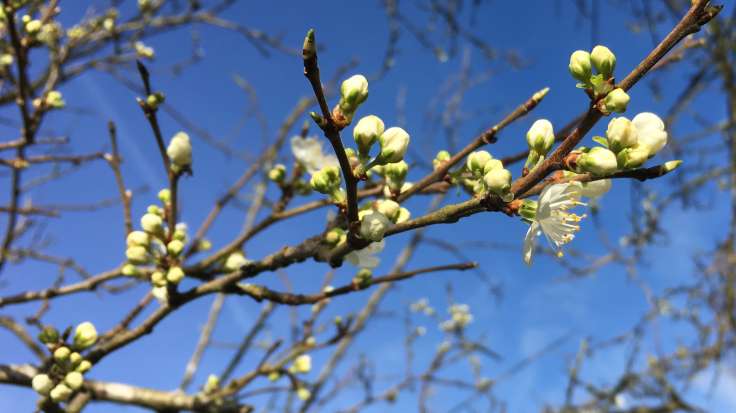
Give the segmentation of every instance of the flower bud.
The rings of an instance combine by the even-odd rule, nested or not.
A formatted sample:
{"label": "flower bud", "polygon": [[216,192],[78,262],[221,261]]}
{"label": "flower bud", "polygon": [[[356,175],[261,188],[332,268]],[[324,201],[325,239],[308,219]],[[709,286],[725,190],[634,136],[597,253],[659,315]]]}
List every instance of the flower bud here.
{"label": "flower bud", "polygon": [[297,396],[300,400],[305,401],[311,398],[311,393],[307,388],[303,387],[299,387],[297,390]]}
{"label": "flower bud", "polygon": [[171,202],[171,193],[169,189],[168,188],[164,188],[159,191],[157,195],[158,199],[165,205]]}
{"label": "flower bud", "polygon": [[638,133],[635,125],[625,117],[616,117],[609,122],[606,133],[606,137],[609,147],[614,153],[618,153],[622,149],[632,147],[636,145],[638,141]]}
{"label": "flower bud", "polygon": [[128,234],[126,239],[126,243],[128,247],[139,246],[147,248],[150,242],[150,237],[148,233],[141,231],[133,231]]}
{"label": "flower bud", "polygon": [[333,228],[325,234],[324,242],[334,247],[342,241],[345,235],[344,229],[338,228]]}
{"label": "flower bud", "polygon": [[639,139],[639,143],[649,148],[649,157],[653,156],[663,148],[667,142],[667,134],[664,123],[656,114],[648,112],[644,112],[636,115],[632,121],[632,124],[637,128]]}
{"label": "flower bud", "polygon": [[146,45],[143,42],[137,41],[134,44],[134,48],[137,55],[141,58],[149,59],[153,59],[155,55],[155,52],[153,48]]}
{"label": "flower bud", "polygon": [[49,376],[45,374],[38,374],[32,378],[32,387],[35,391],[41,395],[48,395],[54,386],[53,382]]}
{"label": "flower bud", "polygon": [[396,202],[392,200],[378,200],[376,210],[380,213],[386,216],[390,221],[394,222],[398,219],[400,211],[400,205]]}
{"label": "flower bud", "polygon": [[168,302],[168,291],[167,287],[163,286],[161,287],[156,287],[152,288],[151,292],[152,294],[157,300],[161,305],[166,305]]}
{"label": "flower bud", "polygon": [[177,266],[174,266],[169,269],[166,276],[166,280],[174,284],[178,284],[185,276],[185,274],[181,267]]}
{"label": "flower bud", "polygon": [[142,246],[133,246],[126,249],[126,257],[129,262],[133,264],[144,264],[150,261],[150,257],[146,248]]}
{"label": "flower bud", "polygon": [[52,90],[46,95],[45,100],[45,106],[49,108],[57,109],[61,109],[65,106],[65,102],[60,91]]}
{"label": "flower bud", "polygon": [[163,209],[158,206],[159,205],[151,204],[146,208],[147,213],[157,215],[161,217],[162,217],[164,213]]}
{"label": "flower bud", "polygon": [[70,354],[71,354],[71,350],[67,347],[63,346],[56,349],[53,354],[54,359],[58,361],[62,361],[67,360]]}
{"label": "flower bud", "polygon": [[339,188],[341,181],[340,169],[336,166],[327,166],[313,174],[310,181],[310,186],[316,191],[325,194],[330,194]]}
{"label": "flower bud", "polygon": [[361,235],[364,239],[376,242],[380,241],[383,239],[385,232],[391,224],[391,223],[387,217],[381,213],[376,211],[372,211],[364,215],[361,219],[361,224],[360,231]]}
{"label": "flower bud", "polygon": [[311,369],[311,358],[308,354],[304,354],[295,358],[293,363],[289,370],[293,373],[297,374],[308,373]]}
{"label": "flower bud", "polygon": [[154,271],[151,275],[150,280],[151,278],[151,283],[156,287],[165,287],[167,283],[166,278],[163,272],[159,271]]}
{"label": "flower bud", "polygon": [[496,159],[491,160],[485,164],[483,171],[483,176],[492,170],[497,169],[503,169],[503,164],[500,160]]}
{"label": "flower bud", "polygon": [[671,161],[665,162],[663,166],[665,173],[668,173],[676,169],[681,165],[683,161],[681,160],[673,160]]}
{"label": "flower bud", "polygon": [[284,181],[286,174],[286,169],[285,165],[281,164],[276,164],[268,173],[268,178],[272,181],[276,183],[281,183]]}
{"label": "flower bud", "polygon": [[610,174],[616,171],[618,167],[615,154],[608,149],[599,146],[591,148],[589,152],[581,154],[577,161],[577,165],[582,171],[589,172],[595,175],[605,175]]}
{"label": "flower bud", "polygon": [[607,78],[611,77],[615,68],[616,62],[616,57],[607,47],[600,45],[594,47],[590,55],[590,59],[597,72]]}
{"label": "flower bud", "polygon": [[375,163],[380,164],[394,163],[402,160],[408,147],[410,140],[409,134],[400,127],[393,127],[386,130],[379,138],[379,142],[382,150],[376,159]]}
{"label": "flower bud", "polygon": [[405,179],[408,172],[408,164],[403,160],[398,162],[386,164],[384,168],[384,175],[393,181],[403,183]]}
{"label": "flower bud", "polygon": [[87,360],[82,360],[79,364],[75,369],[75,371],[82,373],[84,373],[90,370],[92,366],[91,362]]}
{"label": "flower bud", "polygon": [[175,257],[180,255],[184,248],[184,244],[181,240],[175,239],[174,239],[167,244],[167,248],[168,254]]}
{"label": "flower bud", "polygon": [[482,150],[480,151],[476,151],[469,154],[466,161],[466,167],[474,176],[478,176],[483,174],[484,168],[487,163],[492,159],[492,155],[486,151]]}
{"label": "flower bud", "polygon": [[26,22],[24,22],[25,24],[25,29],[28,34],[32,35],[36,34],[40,31],[42,26],[42,22],[40,20],[34,19],[35,20],[30,20]]}
{"label": "flower bud", "polygon": [[629,95],[621,88],[616,88],[607,94],[604,100],[604,113],[609,114],[613,112],[622,113],[625,111],[630,99]]}
{"label": "flower bud", "polygon": [[59,333],[57,329],[52,326],[45,326],[41,332],[40,332],[38,337],[41,342],[45,344],[50,344],[57,343],[59,339]]}
{"label": "flower bud", "polygon": [[381,134],[383,134],[385,126],[383,121],[378,117],[374,115],[369,115],[360,119],[354,128],[353,132],[353,136],[358,148],[360,154],[366,156],[369,152],[371,147],[376,141]]}
{"label": "flower bud", "polygon": [[350,113],[354,113],[358,106],[366,100],[368,96],[368,80],[362,75],[358,74],[353,76],[342,82],[340,92],[341,90],[341,97],[339,105],[344,112]]}
{"label": "flower bud", "polygon": [[64,379],[64,383],[72,390],[77,390],[82,387],[84,383],[84,379],[82,374],[75,371],[67,373]]}
{"label": "flower bud", "polygon": [[591,58],[590,53],[582,50],[577,50],[570,55],[569,70],[574,78],[583,83],[588,83],[592,73],[591,66]]}
{"label": "flower bud", "polygon": [[445,150],[442,150],[438,152],[433,161],[433,169],[436,170],[443,164],[451,159],[451,156],[449,152]]}
{"label": "flower bud", "polygon": [[210,394],[215,392],[219,387],[220,386],[220,382],[218,376],[214,374],[210,374],[208,377],[206,382],[203,388],[203,392],[206,394]]}
{"label": "flower bud", "polygon": [[137,269],[139,268],[132,264],[126,264],[120,269],[120,273],[128,277],[135,277],[139,276],[141,272]]}
{"label": "flower bud", "polygon": [[552,123],[545,119],[539,119],[532,124],[526,135],[526,137],[529,148],[534,150],[540,155],[546,155],[554,144],[554,140],[555,138]]}
{"label": "flower bud", "polygon": [[399,209],[399,213],[395,223],[398,224],[408,221],[410,219],[411,215],[410,211],[406,208],[402,207]]}
{"label": "flower bud", "polygon": [[78,365],[83,359],[79,352],[72,352],[69,357],[69,359],[70,363],[74,366]]}
{"label": "flower bud", "polygon": [[627,148],[618,153],[617,158],[618,166],[622,169],[627,169],[636,168],[644,164],[649,157],[650,149],[648,146],[640,144],[632,148]]}
{"label": "flower bud", "polygon": [[183,132],[177,132],[171,140],[167,148],[167,152],[172,164],[172,168],[176,172],[191,165],[192,161],[192,148],[189,136]]}
{"label": "flower bud", "polygon": [[85,349],[93,345],[97,340],[98,336],[97,331],[94,325],[90,322],[83,322],[76,327],[75,333],[73,341],[75,348],[80,349]]}
{"label": "flower bud", "polygon": [[146,233],[153,234],[162,234],[163,230],[163,221],[160,215],[149,213],[145,213],[141,219],[141,226]]}
{"label": "flower bud", "polygon": [[146,104],[147,104],[149,108],[156,109],[165,101],[165,95],[161,92],[154,92],[146,97]]}
{"label": "flower bud", "polygon": [[507,169],[501,168],[497,168],[491,170],[483,176],[484,181],[488,190],[500,196],[506,200],[509,194],[509,190],[511,186],[512,175]]}
{"label": "flower bud", "polygon": [[237,251],[230,254],[226,260],[223,268],[227,271],[233,271],[240,270],[240,268],[251,262],[247,259],[246,259],[242,252]]}
{"label": "flower bud", "polygon": [[68,386],[63,383],[60,383],[51,390],[49,395],[54,402],[63,402],[69,399],[69,398],[73,392]]}

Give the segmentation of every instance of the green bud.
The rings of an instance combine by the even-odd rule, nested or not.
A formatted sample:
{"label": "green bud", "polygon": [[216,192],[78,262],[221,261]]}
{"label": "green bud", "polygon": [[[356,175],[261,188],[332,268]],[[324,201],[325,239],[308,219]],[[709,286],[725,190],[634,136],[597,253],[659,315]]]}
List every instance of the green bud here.
{"label": "green bud", "polygon": [[582,153],[577,160],[577,166],[582,171],[591,173],[595,175],[607,175],[615,172],[618,168],[616,156],[611,150],[601,147],[595,147],[586,153]]}
{"label": "green bud", "polygon": [[49,394],[50,397],[53,401],[58,403],[67,401],[73,392],[68,386],[63,383],[60,383],[51,390]]}
{"label": "green bud", "polygon": [[629,95],[621,88],[616,88],[607,94],[603,102],[604,103],[603,110],[604,114],[609,114],[613,112],[619,113],[623,113],[626,109],[630,99]]}
{"label": "green bud", "polygon": [[594,47],[590,55],[590,59],[597,72],[606,78],[610,78],[613,74],[616,64],[616,57],[607,47],[600,45]]}
{"label": "green bud", "polygon": [[230,254],[226,260],[223,268],[227,271],[235,271],[240,270],[244,266],[250,263],[250,260],[246,259],[243,253],[239,251],[237,251]]}
{"label": "green bud", "polygon": [[169,255],[176,257],[180,255],[184,248],[184,244],[181,240],[175,239],[174,239],[167,244],[167,250]]}
{"label": "green bud", "polygon": [[341,242],[345,236],[345,231],[340,228],[333,228],[325,234],[324,240],[328,245],[335,246]]}
{"label": "green bud", "polygon": [[553,145],[555,137],[552,123],[545,119],[539,119],[532,124],[526,135],[528,146],[539,154],[543,156],[547,154]]}
{"label": "green bud", "polygon": [[133,264],[144,264],[149,262],[151,258],[146,248],[141,246],[131,246],[126,251],[126,257],[129,262]]}
{"label": "green bud", "polygon": [[378,117],[374,115],[369,115],[360,119],[354,128],[353,132],[353,136],[358,148],[360,154],[367,157],[372,146],[378,139],[380,135],[384,133],[384,122]]}
{"label": "green bud", "polygon": [[148,233],[141,231],[131,231],[126,238],[126,243],[128,247],[139,246],[147,248],[150,243],[150,237]]}
{"label": "green bud", "polygon": [[76,327],[75,334],[73,339],[74,347],[78,349],[85,349],[93,345],[97,340],[98,336],[97,331],[94,325],[90,322],[83,322]]}
{"label": "green bud", "polygon": [[483,150],[479,151],[476,151],[469,154],[466,161],[466,166],[469,171],[475,176],[479,176],[483,174],[484,167],[493,158],[489,152]]}
{"label": "green bud", "polygon": [[60,91],[52,90],[46,95],[45,102],[46,107],[56,109],[60,109],[65,106],[65,102]]}
{"label": "green bud", "polygon": [[157,195],[159,200],[165,205],[170,203],[171,199],[171,193],[169,189],[168,188],[164,188],[159,191]]}
{"label": "green bud", "polygon": [[491,170],[483,176],[483,180],[488,190],[500,196],[506,203],[513,199],[513,195],[509,192],[511,185],[512,175],[507,169],[501,168],[497,168]]}
{"label": "green bud", "polygon": [[634,147],[624,149],[617,154],[617,165],[622,169],[630,169],[639,167],[644,164],[649,157],[650,149],[645,145],[638,145]]}
{"label": "green bud", "polygon": [[146,233],[157,235],[161,235],[163,232],[163,222],[162,217],[156,214],[148,213],[143,215],[141,219],[141,226]]}
{"label": "green bud", "polygon": [[340,169],[336,166],[326,166],[312,175],[310,182],[311,187],[316,191],[325,194],[330,194],[334,192],[339,188],[341,181]]}
{"label": "green bud", "polygon": [[569,70],[572,76],[579,81],[585,84],[588,83],[592,73],[591,64],[591,54],[582,50],[577,50],[570,55]]}
{"label": "green bud", "polygon": [[206,382],[203,388],[203,392],[206,394],[210,394],[213,393],[218,390],[220,384],[218,376],[211,373],[208,377]]}
{"label": "green bud", "polygon": [[79,364],[83,359],[80,353],[76,352],[72,352],[69,357],[69,360],[73,367]]}
{"label": "green bud", "polygon": [[53,388],[54,384],[50,377],[45,374],[38,374],[32,378],[32,388],[39,394],[44,396],[48,395]]}
{"label": "green bud", "polygon": [[165,275],[160,271],[156,271],[151,274],[151,283],[156,287],[165,287],[167,283]]}
{"label": "green bud", "polygon": [[361,268],[351,282],[361,288],[365,288],[371,285],[372,277],[372,271],[367,268]]}
{"label": "green bud", "polygon": [[164,102],[165,98],[164,94],[160,92],[155,92],[149,95],[148,95],[146,99],[146,103],[150,108],[155,109],[156,109]]}
{"label": "green bud", "polygon": [[84,373],[90,370],[92,366],[91,362],[87,360],[82,360],[79,364],[75,369],[75,371],[82,373]]}
{"label": "green bud", "polygon": [[166,276],[166,280],[174,284],[178,284],[185,276],[185,274],[181,267],[177,266],[174,266],[169,269]]}
{"label": "green bud", "polygon": [[66,361],[71,353],[71,351],[68,347],[64,346],[63,346],[56,349],[53,354],[54,359],[58,361]]}
{"label": "green bud", "polygon": [[351,114],[354,113],[358,106],[366,100],[368,96],[368,80],[362,75],[358,74],[353,76],[342,82],[340,92],[341,90],[341,98],[339,104],[340,108],[347,114]]}
{"label": "green bud", "polygon": [[72,390],[77,390],[81,388],[84,383],[84,379],[81,373],[74,371],[67,373],[64,379],[64,383]]}
{"label": "green bud", "polygon": [[286,174],[286,169],[285,165],[281,164],[276,164],[268,173],[268,178],[272,181],[276,183],[281,183],[284,181]]}
{"label": "green bud", "polygon": [[38,337],[41,342],[45,344],[56,344],[59,340],[59,333],[57,329],[52,326],[44,326],[43,330],[40,332]]}
{"label": "green bud", "polygon": [[451,159],[451,156],[449,152],[445,150],[442,150],[438,152],[433,161],[433,169],[436,170],[443,164]]}
{"label": "green bud", "polygon": [[629,148],[636,145],[638,141],[638,134],[637,129],[631,121],[624,117],[615,117],[609,123],[606,132],[606,141],[607,139],[609,149],[616,153],[625,148]]}
{"label": "green bud", "polygon": [[380,165],[402,161],[408,147],[410,140],[409,134],[400,127],[392,127],[385,131],[379,138],[379,142],[381,147],[381,151],[374,162]]}
{"label": "green bud", "polygon": [[140,275],[140,271],[139,270],[135,265],[128,263],[123,266],[121,270],[121,273],[126,276],[136,277],[136,276]]}
{"label": "green bud", "polygon": [[681,165],[683,161],[681,160],[673,160],[671,161],[665,162],[663,166],[665,173],[668,173],[676,169]]}
{"label": "green bud", "polygon": [[183,132],[177,132],[171,140],[167,148],[167,154],[172,164],[172,169],[176,172],[191,165],[192,161],[192,148],[189,136]]}
{"label": "green bud", "polygon": [[376,210],[385,216],[394,223],[399,217],[400,209],[400,205],[396,202],[392,200],[380,200],[376,202],[377,205]]}

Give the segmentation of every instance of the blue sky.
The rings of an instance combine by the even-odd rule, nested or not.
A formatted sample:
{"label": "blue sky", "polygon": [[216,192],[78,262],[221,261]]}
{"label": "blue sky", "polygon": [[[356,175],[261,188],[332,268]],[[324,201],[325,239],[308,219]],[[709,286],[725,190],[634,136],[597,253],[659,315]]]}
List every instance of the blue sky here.
{"label": "blue sky", "polygon": [[[527,225],[499,214],[479,214],[452,226],[432,227],[427,236],[463,244],[472,241],[500,242],[511,247],[499,251],[462,246],[465,255],[478,262],[488,279],[504,288],[501,300],[492,297],[485,282],[471,272],[433,274],[401,283],[385,300],[386,310],[402,317],[409,303],[425,296],[444,317],[447,285],[452,285],[454,300],[469,304],[475,317],[468,334],[474,337],[485,335],[488,345],[503,356],[502,361],[483,360],[484,375],[492,378],[561,336],[570,336],[557,350],[497,386],[494,395],[508,402],[509,412],[538,410],[545,402],[559,402],[564,395],[566,368],[583,337],[611,337],[628,330],[648,307],[642,292],[620,266],[610,266],[585,279],[560,282],[564,269],[554,260],[540,255],[530,268],[522,263],[520,249]],[[503,58],[487,61],[476,48],[467,48],[473,74],[488,73],[489,80],[467,91],[461,108],[466,119],[456,127],[461,144],[498,120],[537,90],[549,85],[551,92],[533,114],[508,127],[489,150],[498,158],[525,148],[524,133],[535,119],[545,117],[559,128],[586,108],[587,99],[566,71],[571,51],[592,47],[589,23],[581,19],[570,2],[536,0],[522,10],[513,2],[492,2],[481,6],[471,31],[503,55],[515,52],[527,66],[516,70]],[[238,34],[211,27],[199,27],[205,60],[175,75],[167,68],[191,55],[190,31],[176,30],[145,42],[156,49],[157,59],[149,64],[155,89],[165,91],[167,101],[197,125],[251,158],[275,136],[276,130],[300,97],[310,95],[300,59],[274,50],[266,59]],[[274,1],[235,4],[225,15],[230,20],[280,36],[286,46],[298,48],[308,27],[317,30],[323,78],[329,78],[336,68],[356,58],[358,65],[351,73],[375,73],[381,65],[388,34],[387,21],[377,1],[351,2],[323,1],[317,3]],[[106,119],[116,121],[125,162],[123,170],[129,188],[150,187],[149,191],[134,194],[134,216],[140,216],[165,181],[155,144],[131,92],[105,73],[91,73],[60,88],[70,108],[84,108],[84,114],[52,114],[46,131],[70,134],[74,153],[107,148]],[[445,148],[443,132],[425,117],[441,86],[461,68],[462,52],[441,63],[408,32],[401,33],[395,68],[370,86],[370,97],[359,112],[378,114],[389,126],[402,122],[397,113],[396,96],[405,93],[405,129],[411,134],[414,162]],[[165,390],[177,387],[213,297],[198,300],[160,323],[154,333],[104,359],[88,376],[94,379],[125,382]],[[713,208],[706,212],[676,209],[666,212],[667,222],[675,223],[663,245],[647,249],[647,264],[637,275],[657,290],[689,278],[692,253],[710,249],[721,234],[719,219],[725,213],[724,196],[714,191]],[[124,257],[123,228],[119,206],[88,213],[68,213],[63,220],[48,221],[49,253],[74,257],[92,273],[115,267]],[[181,183],[182,219],[196,229],[214,202],[247,165],[240,159],[224,156],[189,131],[194,138],[194,175]],[[57,299],[44,320],[60,327],[91,319],[103,332],[113,326],[146,291],[145,285],[120,295],[84,294]],[[92,164],[54,184],[42,186],[32,194],[34,204],[91,202],[116,196],[112,174],[105,164]],[[403,322],[380,316],[352,349],[343,367],[352,366],[362,352],[374,360],[380,378],[394,378],[404,370],[403,337],[393,333]],[[624,75],[653,47],[649,34],[629,32],[630,11],[604,5],[597,40],[612,49],[618,57],[617,74]],[[273,227],[246,245],[246,254],[255,260],[320,230],[325,222],[324,209]],[[620,182],[601,200],[600,227],[614,244],[630,230],[630,183]],[[228,298],[214,336],[217,343],[236,343],[256,317],[262,305],[241,297]],[[632,91],[628,114],[665,111],[687,77],[685,67],[668,71],[662,78],[667,85],[660,100],[654,99],[645,80]],[[52,267],[30,263],[6,269],[0,287],[1,294],[46,287],[56,275]],[[308,262],[284,270],[299,291],[317,291],[327,268]],[[417,341],[416,370],[423,368],[443,336],[431,319],[415,316],[415,324],[425,326],[429,333]],[[209,234],[216,247],[224,244],[241,229],[244,211],[230,207]],[[620,349],[601,354],[586,367],[586,373],[604,382],[621,367],[624,354]],[[231,352],[222,344],[207,351],[194,384],[199,387],[208,373],[221,371]],[[11,411],[29,411],[34,402],[32,392],[0,386],[0,405]],[[259,108],[269,128],[264,132],[254,117],[244,117],[249,99],[233,82],[233,74],[246,79],[257,92]],[[411,260],[408,269],[454,262],[459,258],[428,244]],[[335,299],[322,320],[358,311],[371,291]],[[589,220],[572,246],[591,255],[604,253],[596,227]],[[726,391],[716,391],[708,398],[705,385],[695,388],[696,397],[715,411],[736,407],[736,401]],[[0,331],[2,363],[20,363],[32,360],[6,332]],[[378,273],[386,271],[408,235],[389,238]],[[433,400],[435,408],[450,407],[465,399],[465,393],[443,388]],[[281,308],[269,326],[273,338],[288,334],[289,310]],[[712,121],[721,118],[723,109],[713,91],[701,98]],[[0,314],[26,315],[36,310],[38,303],[1,309]],[[93,404],[87,412],[136,412],[135,408]],[[61,22],[73,22],[85,11],[65,3]],[[402,396],[392,411],[415,410],[415,395]],[[161,115],[164,135],[172,135],[182,127],[167,115]],[[426,24],[426,16],[408,3],[402,11],[408,18]],[[666,192],[670,178],[644,183],[647,189]],[[347,267],[338,270],[335,284],[347,283],[355,269]],[[425,211],[427,198],[408,203],[415,217]],[[275,273],[262,274],[256,281],[279,286]],[[314,379],[328,353],[314,353]],[[349,406],[352,393],[348,392],[329,408]],[[695,126],[686,119],[672,133],[685,133]],[[447,202],[465,201],[467,195],[451,193]],[[258,358],[254,353],[241,365],[241,372]],[[125,68],[125,77],[138,80],[133,68]],[[1,115],[16,117],[15,108],[5,108]],[[606,128],[603,122],[592,133],[602,135]],[[291,156],[285,150],[279,158],[288,164]],[[310,310],[307,306],[296,311],[305,318]],[[468,374],[463,370],[449,370],[448,375]],[[420,178],[422,171],[413,171],[409,180]],[[668,346],[680,339],[673,331]],[[666,150],[655,161],[669,158]],[[659,28],[662,37],[670,22]],[[387,411],[381,404],[372,411]],[[511,171],[518,176],[520,164]]]}

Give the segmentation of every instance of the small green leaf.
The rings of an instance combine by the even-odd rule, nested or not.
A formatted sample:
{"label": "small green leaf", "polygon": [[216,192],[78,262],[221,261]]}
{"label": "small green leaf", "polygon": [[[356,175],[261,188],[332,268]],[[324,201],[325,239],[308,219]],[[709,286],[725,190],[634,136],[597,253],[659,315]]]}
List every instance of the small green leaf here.
{"label": "small green leaf", "polygon": [[606,148],[609,148],[608,144],[607,139],[601,136],[594,136],[592,139],[593,141],[598,143]]}

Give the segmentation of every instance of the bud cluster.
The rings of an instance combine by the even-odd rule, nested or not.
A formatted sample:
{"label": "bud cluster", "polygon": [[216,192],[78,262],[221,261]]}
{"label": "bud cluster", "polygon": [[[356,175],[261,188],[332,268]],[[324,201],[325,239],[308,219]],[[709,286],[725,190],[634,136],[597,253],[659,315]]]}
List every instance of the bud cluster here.
{"label": "bud cluster", "polygon": [[496,159],[487,151],[482,150],[470,153],[467,158],[465,165],[466,176],[461,181],[464,186],[475,194],[480,195],[490,192],[499,196],[506,202],[513,200],[513,195],[510,191],[512,176],[510,171],[505,168],[500,160]]}
{"label": "bud cluster", "polygon": [[[156,297],[165,302],[167,298],[167,288],[178,284],[185,277],[185,273],[181,266],[183,259],[183,253],[188,240],[187,227],[185,223],[177,223],[172,234],[165,224],[171,205],[171,192],[167,189],[163,189],[158,193],[158,197],[164,207],[153,204],[148,207],[145,214],[140,219],[141,230],[136,230],[129,233],[126,240],[127,247],[126,252],[127,263],[123,267],[121,271],[124,275],[138,277],[147,277],[153,287],[153,292]],[[201,240],[192,251],[204,251],[212,247],[208,240]]]}
{"label": "bud cluster", "polygon": [[44,365],[44,370],[33,377],[31,384],[33,389],[41,396],[48,397],[51,401],[59,403],[68,401],[74,393],[84,385],[84,378],[83,374],[90,370],[92,366],[91,362],[85,359],[80,353],[96,343],[98,336],[95,326],[89,322],[83,322],[76,327],[70,343],[68,339],[72,329],[67,329],[62,335],[53,326],[46,326],[39,335],[39,340],[47,347],[51,354],[50,363]]}
{"label": "bud cluster", "polygon": [[[578,87],[585,89],[594,101],[598,102],[597,106],[600,111],[607,115],[614,112],[621,113],[625,111],[630,98],[622,88],[616,88],[613,74],[616,64],[616,56],[606,46],[596,45],[591,52],[580,50],[573,52],[570,57],[569,70],[572,76],[579,81]],[[592,74],[594,68],[597,74]]]}

